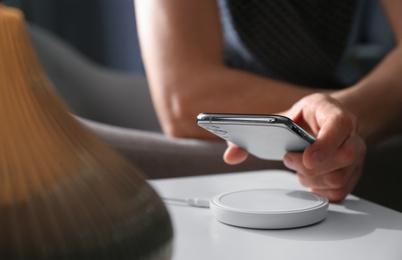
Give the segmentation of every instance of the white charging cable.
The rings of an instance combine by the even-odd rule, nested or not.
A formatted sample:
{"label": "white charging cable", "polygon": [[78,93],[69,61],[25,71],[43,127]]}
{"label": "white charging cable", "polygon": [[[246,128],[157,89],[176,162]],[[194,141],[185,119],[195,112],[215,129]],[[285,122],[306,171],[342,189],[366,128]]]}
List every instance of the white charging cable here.
{"label": "white charging cable", "polygon": [[194,207],[209,208],[209,199],[203,198],[187,198],[183,199],[173,198],[162,198],[163,201],[168,202],[176,202],[186,204],[186,205]]}

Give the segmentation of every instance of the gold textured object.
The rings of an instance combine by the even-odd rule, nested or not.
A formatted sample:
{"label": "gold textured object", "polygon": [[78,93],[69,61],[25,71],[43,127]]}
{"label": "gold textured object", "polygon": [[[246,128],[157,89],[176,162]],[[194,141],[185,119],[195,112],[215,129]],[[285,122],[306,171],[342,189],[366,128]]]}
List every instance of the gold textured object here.
{"label": "gold textured object", "polygon": [[172,228],[168,212],[159,197],[145,180],[139,171],[109,148],[73,118],[65,106],[54,92],[38,61],[26,30],[22,13],[17,9],[6,7],[0,3],[0,259],[170,259],[172,251]]}

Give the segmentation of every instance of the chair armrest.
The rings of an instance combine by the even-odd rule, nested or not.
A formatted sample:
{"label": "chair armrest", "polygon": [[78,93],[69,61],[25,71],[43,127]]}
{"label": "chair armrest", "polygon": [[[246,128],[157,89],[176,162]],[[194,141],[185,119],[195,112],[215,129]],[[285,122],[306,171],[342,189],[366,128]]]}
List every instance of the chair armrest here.
{"label": "chair armrest", "polygon": [[274,169],[286,169],[281,161],[271,161],[263,160],[250,156],[246,162],[235,166],[224,163],[222,157],[227,144],[223,141],[217,141],[193,139],[175,138],[169,138],[162,134],[158,133],[125,128],[107,125],[79,118],[80,122],[111,147],[120,153],[145,173],[149,179],[200,175],[251,170]]}
{"label": "chair armrest", "polygon": [[54,35],[34,25],[29,25],[29,31],[38,56],[48,76],[51,80],[56,90],[70,108],[76,115],[96,121],[108,124],[146,130],[161,131],[152,103],[146,78],[142,75],[134,75],[118,72],[98,65],[91,61]]}

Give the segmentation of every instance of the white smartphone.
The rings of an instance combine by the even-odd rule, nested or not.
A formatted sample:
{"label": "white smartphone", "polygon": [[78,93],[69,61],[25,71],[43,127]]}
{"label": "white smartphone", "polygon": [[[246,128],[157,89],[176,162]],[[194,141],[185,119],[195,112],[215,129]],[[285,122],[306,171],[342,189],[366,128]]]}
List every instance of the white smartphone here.
{"label": "white smartphone", "polygon": [[197,124],[212,133],[235,144],[258,158],[270,160],[282,160],[284,156],[287,152],[302,152],[317,139],[286,116],[274,115],[261,115],[239,114],[226,114],[202,113],[197,116]]}

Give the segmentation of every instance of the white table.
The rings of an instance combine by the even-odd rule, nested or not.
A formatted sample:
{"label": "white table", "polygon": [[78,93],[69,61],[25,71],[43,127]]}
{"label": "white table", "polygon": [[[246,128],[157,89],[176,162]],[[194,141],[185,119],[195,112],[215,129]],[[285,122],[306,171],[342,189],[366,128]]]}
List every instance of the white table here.
{"label": "white table", "polygon": [[[402,214],[359,198],[355,196],[349,196],[342,204],[331,204],[327,217],[324,221],[315,225],[296,229],[280,230],[257,230],[234,227],[218,222],[213,216],[209,209],[185,206],[179,203],[166,203],[172,219],[175,234],[173,260],[227,260],[248,259],[252,260],[265,259],[305,259],[309,260],[318,259],[330,259],[402,260]],[[295,175],[287,171],[271,170],[192,177],[152,180],[151,184],[162,197],[175,198],[182,198],[195,197],[210,198],[219,193],[236,190],[260,188],[272,188],[305,189],[297,181]]]}

